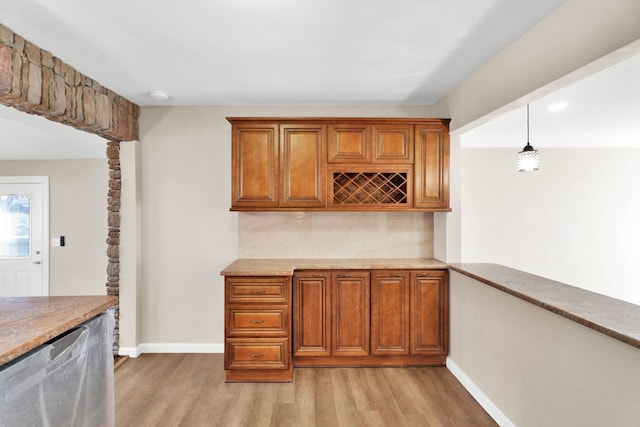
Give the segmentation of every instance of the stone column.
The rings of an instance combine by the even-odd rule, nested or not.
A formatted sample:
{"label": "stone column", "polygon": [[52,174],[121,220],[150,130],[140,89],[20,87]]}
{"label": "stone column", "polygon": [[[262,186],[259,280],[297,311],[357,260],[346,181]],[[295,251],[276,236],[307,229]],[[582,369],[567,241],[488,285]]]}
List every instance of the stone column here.
{"label": "stone column", "polygon": [[[121,180],[120,155],[119,157],[120,142],[109,141],[107,144],[107,155],[109,171],[109,176],[107,202],[108,218],[107,255],[108,259],[107,268],[107,281],[106,286],[108,295],[119,296],[120,276],[120,259],[119,255],[120,233]],[[114,333],[114,355],[118,355],[119,341],[119,304],[116,308],[116,325]]]}

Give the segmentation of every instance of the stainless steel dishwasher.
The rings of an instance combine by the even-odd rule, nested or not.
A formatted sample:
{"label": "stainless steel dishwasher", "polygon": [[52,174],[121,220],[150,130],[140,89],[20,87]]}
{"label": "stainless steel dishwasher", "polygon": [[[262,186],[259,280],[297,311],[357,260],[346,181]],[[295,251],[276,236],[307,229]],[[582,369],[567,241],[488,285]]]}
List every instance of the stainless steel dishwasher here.
{"label": "stainless steel dishwasher", "polygon": [[57,427],[61,426],[76,427],[112,427],[114,423],[114,397],[113,346],[114,310],[108,310],[0,368],[0,427],[19,427],[30,426]]}

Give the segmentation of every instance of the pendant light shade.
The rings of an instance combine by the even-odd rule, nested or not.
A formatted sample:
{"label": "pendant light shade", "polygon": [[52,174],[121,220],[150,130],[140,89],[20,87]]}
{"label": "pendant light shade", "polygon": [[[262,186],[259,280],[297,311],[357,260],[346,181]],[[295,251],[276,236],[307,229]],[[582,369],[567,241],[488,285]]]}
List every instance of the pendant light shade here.
{"label": "pendant light shade", "polygon": [[519,172],[524,172],[535,171],[539,169],[539,155],[538,151],[533,148],[530,144],[529,139],[529,104],[527,104],[527,143],[523,149],[523,150],[518,153],[518,157],[517,168]]}

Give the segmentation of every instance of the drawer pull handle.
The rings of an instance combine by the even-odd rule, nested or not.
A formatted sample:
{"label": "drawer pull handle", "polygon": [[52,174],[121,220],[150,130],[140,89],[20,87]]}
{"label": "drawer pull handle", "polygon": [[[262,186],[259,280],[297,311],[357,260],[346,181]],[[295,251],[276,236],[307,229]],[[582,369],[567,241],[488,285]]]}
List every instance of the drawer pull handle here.
{"label": "drawer pull handle", "polygon": [[262,353],[249,353],[248,355],[251,357],[257,358],[262,357],[264,357],[264,354]]}
{"label": "drawer pull handle", "polygon": [[390,277],[403,277],[403,274],[399,273],[395,273],[397,274],[391,274]]}
{"label": "drawer pull handle", "polygon": [[417,277],[431,277],[431,274],[427,273],[422,273],[424,274],[418,274]]}
{"label": "drawer pull handle", "polygon": [[324,275],[322,274],[312,274],[311,277],[324,277]]}
{"label": "drawer pull handle", "polygon": [[265,294],[266,292],[265,288],[260,290],[253,290],[252,293],[255,294]]}
{"label": "drawer pull handle", "polygon": [[338,274],[337,277],[342,278],[350,278],[351,276],[351,274]]}
{"label": "drawer pull handle", "polygon": [[264,323],[264,320],[249,320],[249,323],[257,324],[261,324]]}

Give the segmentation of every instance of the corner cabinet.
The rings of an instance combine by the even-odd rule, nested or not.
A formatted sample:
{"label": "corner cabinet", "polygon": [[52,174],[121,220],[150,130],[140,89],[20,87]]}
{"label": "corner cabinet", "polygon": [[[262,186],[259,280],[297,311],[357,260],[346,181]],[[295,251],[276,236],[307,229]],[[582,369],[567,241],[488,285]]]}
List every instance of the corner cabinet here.
{"label": "corner cabinet", "polygon": [[232,125],[232,211],[306,210],[361,211],[449,211],[449,150],[448,119],[364,118],[226,118]]}

